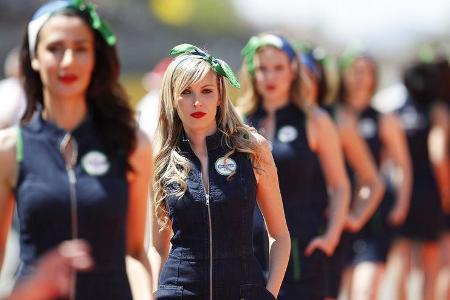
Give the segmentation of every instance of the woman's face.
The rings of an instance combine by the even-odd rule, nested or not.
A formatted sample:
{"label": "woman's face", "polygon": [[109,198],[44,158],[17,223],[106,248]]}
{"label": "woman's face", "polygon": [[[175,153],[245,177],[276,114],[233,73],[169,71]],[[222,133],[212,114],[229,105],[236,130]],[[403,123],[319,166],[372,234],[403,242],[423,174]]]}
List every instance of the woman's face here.
{"label": "woman's face", "polygon": [[217,109],[221,102],[219,98],[219,93],[216,74],[210,70],[201,80],[186,87],[176,99],[176,109],[185,129],[189,131],[204,131],[209,135],[215,132],[216,128],[216,115]]}
{"label": "woman's face", "polygon": [[32,60],[32,66],[34,70],[39,72],[44,90],[51,95],[58,97],[85,97],[95,65],[95,55],[94,36],[92,30],[84,22],[81,18],[75,16],[57,15],[50,18],[42,28],[39,35],[39,40],[36,51],[36,55]]}
{"label": "woman's face", "polygon": [[345,72],[344,77],[344,82],[347,91],[347,95],[357,94],[366,96],[364,97],[350,97],[346,100],[356,99],[356,98],[360,99],[365,98],[366,103],[354,103],[358,106],[363,105],[367,105],[370,101],[374,87],[375,82],[375,78],[374,76],[375,72],[373,62],[367,58],[357,58],[353,63],[349,69]]}
{"label": "woman's face", "polygon": [[289,98],[290,91],[292,82],[294,78],[294,73],[291,62],[290,62],[287,54],[283,51],[274,47],[267,46],[259,50],[255,55],[254,61],[255,65],[255,80],[257,92],[264,98],[269,100],[282,98],[283,99]]}

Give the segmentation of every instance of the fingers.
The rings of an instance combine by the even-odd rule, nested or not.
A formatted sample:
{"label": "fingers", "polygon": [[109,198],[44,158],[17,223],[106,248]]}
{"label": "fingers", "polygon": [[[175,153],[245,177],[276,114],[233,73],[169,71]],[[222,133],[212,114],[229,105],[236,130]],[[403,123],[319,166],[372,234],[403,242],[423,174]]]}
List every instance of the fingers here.
{"label": "fingers", "polygon": [[58,252],[60,256],[64,258],[69,266],[74,269],[78,271],[86,271],[91,269],[95,265],[91,257],[90,252],[91,250],[87,242],[80,240],[69,240],[71,241],[66,241],[61,244],[58,248]]}

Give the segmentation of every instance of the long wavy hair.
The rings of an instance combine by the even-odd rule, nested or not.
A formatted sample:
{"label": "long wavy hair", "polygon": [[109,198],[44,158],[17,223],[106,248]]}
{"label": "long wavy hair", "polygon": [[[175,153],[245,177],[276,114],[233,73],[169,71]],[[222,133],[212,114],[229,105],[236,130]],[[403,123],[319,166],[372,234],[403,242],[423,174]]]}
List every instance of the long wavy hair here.
{"label": "long wavy hair", "polygon": [[[258,92],[256,86],[255,76],[248,71],[247,65],[244,59],[240,72],[240,77],[242,89],[241,96],[236,100],[240,111],[245,115],[252,115],[262,103],[262,96]],[[301,109],[304,109],[305,103],[301,90],[302,81],[301,78],[305,77],[302,73],[302,68],[300,67],[300,63],[297,56],[291,59],[290,67],[293,66],[294,70],[294,78],[291,83],[290,92],[290,99],[295,105]],[[265,45],[257,49],[255,55],[256,55],[264,49],[270,47],[283,51],[276,47],[269,45]]]}
{"label": "long wavy hair", "polygon": [[[189,54],[185,54],[174,59],[166,71],[163,79],[160,97],[161,103],[155,141],[156,147],[154,182],[153,190],[154,194],[155,212],[160,229],[167,228],[169,220],[166,199],[169,194],[174,194],[179,198],[183,196],[187,189],[186,179],[190,171],[190,161],[179,153],[180,141],[184,132],[182,122],[176,110],[177,105],[176,100],[186,88],[204,78],[207,73],[211,70],[211,66],[208,62],[197,56]],[[231,150],[226,154],[226,158],[236,152],[248,153],[254,167],[258,172],[260,159],[257,152],[257,141],[251,137],[254,129],[243,124],[235,110],[228,96],[228,87],[222,76],[217,76],[217,80],[220,102],[216,115],[217,130],[222,133],[224,138],[223,142]]]}
{"label": "long wavy hair", "polygon": [[[80,17],[91,30],[94,36],[95,58],[95,66],[92,74],[91,81],[86,92],[86,100],[89,113],[93,120],[96,128],[100,134],[109,154],[114,152],[127,156],[134,150],[136,143],[136,131],[137,127],[132,109],[130,108],[127,95],[119,82],[120,65],[115,46],[109,46],[97,31],[92,29],[90,22],[90,16],[85,13],[72,9],[68,8],[55,13],[55,15],[62,15]],[[20,61],[23,78],[23,84],[27,99],[27,107],[24,115],[22,119],[22,124],[28,123],[39,107],[44,108],[43,89],[43,85],[39,73],[32,68],[31,63],[32,58],[29,49],[27,32],[26,31],[21,48]],[[39,35],[37,36],[36,49],[39,42]],[[131,170],[131,166],[128,163],[127,167]]]}

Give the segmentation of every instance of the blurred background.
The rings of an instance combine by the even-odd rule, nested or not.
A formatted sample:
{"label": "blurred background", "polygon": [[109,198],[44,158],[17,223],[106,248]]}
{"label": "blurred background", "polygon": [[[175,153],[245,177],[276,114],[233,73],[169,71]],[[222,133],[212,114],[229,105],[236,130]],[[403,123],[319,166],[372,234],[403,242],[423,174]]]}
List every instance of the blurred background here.
{"label": "blurred background", "polygon": [[[427,49],[437,49],[442,53],[450,53],[450,0],[299,0],[295,1],[283,0],[96,0],[100,13],[108,20],[119,39],[118,47],[122,65],[122,79],[134,105],[146,92],[142,85],[142,76],[154,67],[159,60],[167,55],[169,49],[178,43],[189,42],[203,47],[230,63],[231,67],[237,71],[241,63],[240,50],[244,46],[250,35],[263,31],[273,30],[283,33],[294,42],[309,42],[323,47],[329,53],[336,57],[350,44],[359,43],[375,56],[380,65],[380,88],[386,87],[397,80],[402,66],[418,55],[433,55],[433,50],[427,54]],[[0,62],[4,61],[9,51],[20,44],[23,36],[25,24],[37,7],[47,1],[39,0],[0,0]]]}

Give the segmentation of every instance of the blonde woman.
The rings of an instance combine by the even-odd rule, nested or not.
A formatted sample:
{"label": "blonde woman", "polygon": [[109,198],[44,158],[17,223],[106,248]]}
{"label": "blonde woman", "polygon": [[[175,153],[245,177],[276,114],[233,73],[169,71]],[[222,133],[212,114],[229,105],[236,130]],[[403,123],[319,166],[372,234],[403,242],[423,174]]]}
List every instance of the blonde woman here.
{"label": "blonde woman", "polygon": [[[240,87],[228,65],[224,62],[189,44],[182,44],[171,50],[172,55],[178,55],[168,68],[164,76],[161,95],[161,107],[156,137],[157,149],[155,160],[154,210],[151,257],[155,270],[160,272],[158,289],[156,295],[158,299],[276,299],[288,261],[290,246],[290,241],[284,215],[275,166],[266,140],[249,127],[242,124],[227,95],[226,79],[236,87]],[[253,254],[252,241],[252,214],[257,202],[265,217],[272,242],[270,256],[271,261],[269,279],[265,287],[261,270]],[[171,237],[171,249],[169,254],[169,241]]]}
{"label": "blonde woman", "polygon": [[[292,237],[292,247],[291,258],[278,299],[323,299],[325,291],[325,255],[331,256],[338,243],[347,218],[350,190],[337,131],[330,118],[322,109],[304,102],[300,93],[300,67],[297,55],[288,41],[282,36],[265,33],[251,38],[243,50],[245,61],[243,74],[249,84],[240,100],[247,117],[247,121],[272,142],[272,153],[279,173],[280,185],[288,227]],[[325,232],[321,232],[321,219],[316,212],[314,204],[321,199],[314,186],[315,173],[323,169],[326,184],[323,188],[323,193],[329,192],[329,217]]]}

